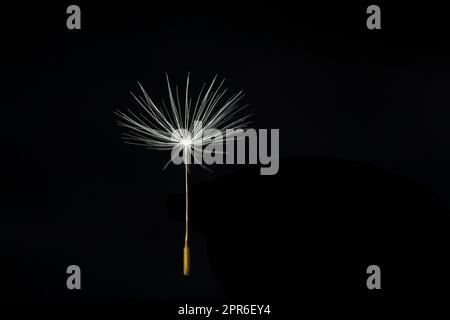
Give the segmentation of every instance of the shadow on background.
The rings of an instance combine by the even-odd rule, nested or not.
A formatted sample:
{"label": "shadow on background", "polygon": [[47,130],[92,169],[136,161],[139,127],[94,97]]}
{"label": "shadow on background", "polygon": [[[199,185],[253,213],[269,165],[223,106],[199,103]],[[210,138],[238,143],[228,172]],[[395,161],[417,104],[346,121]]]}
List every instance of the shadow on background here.
{"label": "shadow on background", "polygon": [[[208,254],[213,271],[228,298],[247,301],[282,301],[283,310],[307,310],[326,314],[339,312],[361,314],[392,311],[407,312],[429,307],[444,297],[441,293],[447,281],[443,276],[448,268],[445,256],[445,244],[449,241],[444,218],[448,218],[448,211],[432,193],[414,180],[394,175],[367,164],[334,159],[293,157],[280,160],[280,172],[273,176],[260,176],[258,167],[247,167],[234,174],[222,177],[210,182],[199,183],[192,186],[191,193],[190,221],[192,227],[207,235]],[[374,263],[381,268],[381,291],[369,291],[366,286],[366,268]],[[172,195],[168,202],[171,215],[181,220],[183,210],[179,206],[182,195]]]}

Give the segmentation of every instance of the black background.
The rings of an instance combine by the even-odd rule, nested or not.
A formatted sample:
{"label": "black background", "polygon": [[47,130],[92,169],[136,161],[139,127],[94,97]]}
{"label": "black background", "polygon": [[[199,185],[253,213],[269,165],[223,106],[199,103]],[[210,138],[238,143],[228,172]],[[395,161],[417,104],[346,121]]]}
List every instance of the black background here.
{"label": "black background", "polygon": [[[255,128],[280,128],[280,156],[296,157],[300,173],[304,172],[305,159],[334,159],[350,169],[361,164],[377,167],[381,174],[404,177],[421,188],[401,196],[407,208],[414,207],[416,194],[432,194],[432,204],[425,203],[415,217],[432,225],[441,221],[427,216],[437,206],[443,218],[450,203],[450,138],[448,125],[450,100],[448,26],[444,8],[433,4],[379,4],[382,11],[382,30],[367,30],[365,10],[370,3],[348,4],[305,4],[222,2],[157,4],[107,3],[95,5],[82,2],[82,30],[67,31],[65,10],[70,3],[1,6],[1,129],[2,147],[0,228],[1,298],[71,300],[149,299],[155,301],[221,300],[233,295],[222,284],[216,270],[211,271],[206,230],[192,229],[192,276],[186,279],[181,275],[181,255],[183,236],[182,217],[167,214],[171,201],[169,195],[183,192],[182,168],[174,166],[161,170],[170,155],[123,144],[113,111],[135,106],[129,92],[138,90],[138,80],[157,101],[167,96],[163,73],[168,73],[174,83],[183,85],[188,71],[197,90],[217,73],[233,91],[244,90]],[[192,185],[235,173],[239,166],[214,166],[211,174],[197,167],[192,170]],[[71,264],[81,265],[83,290],[76,292],[65,289],[66,267]],[[288,228],[300,215],[295,208],[280,204],[279,212],[261,212]],[[213,205],[226,200],[220,192],[207,198]],[[231,217],[246,214],[237,200]],[[383,182],[365,182],[383,189],[391,183],[390,177]],[[305,163],[323,172],[315,160]],[[373,216],[361,209],[360,214],[369,221]],[[210,217],[221,210],[208,207]],[[285,170],[296,170],[290,159]],[[363,269],[361,277],[363,293],[366,276]],[[380,221],[380,235],[387,220]],[[291,180],[281,185],[292,189]],[[298,258],[292,252],[292,264]],[[382,203],[389,207],[391,199]]]}

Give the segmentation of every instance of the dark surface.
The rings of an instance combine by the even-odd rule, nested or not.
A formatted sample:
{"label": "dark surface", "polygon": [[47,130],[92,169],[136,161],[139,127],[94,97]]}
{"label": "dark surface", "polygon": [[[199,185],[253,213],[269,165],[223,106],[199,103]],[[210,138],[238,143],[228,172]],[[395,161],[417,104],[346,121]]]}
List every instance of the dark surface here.
{"label": "dark surface", "polygon": [[[370,305],[372,299],[388,304],[403,295],[414,303],[426,295],[433,299],[441,282],[445,280],[445,265],[439,261],[450,191],[450,108],[450,50],[446,9],[436,4],[382,4],[382,31],[368,31],[365,26],[367,3],[355,4],[295,3],[249,4],[228,2],[198,4],[116,3],[82,3],[82,31],[68,31],[65,10],[70,3],[47,4],[3,3],[0,24],[1,155],[0,180],[0,298],[76,301],[146,300],[151,301],[221,300],[225,297],[270,297],[294,299],[299,307],[314,306],[318,295],[336,303],[347,299]],[[212,174],[193,167],[191,178],[193,198],[191,243],[193,268],[192,277],[186,280],[180,273],[184,223],[176,217],[183,209],[167,215],[167,194],[183,193],[183,169],[173,166],[161,171],[170,154],[124,145],[113,112],[118,108],[136,108],[128,91],[137,92],[139,80],[157,102],[167,95],[163,77],[166,71],[176,84],[183,84],[189,70],[194,91],[218,73],[233,91],[244,90],[255,128],[280,128],[280,156],[297,160],[282,160],[278,176],[262,178],[232,166],[214,166]],[[364,287],[366,265],[374,263],[382,267],[382,293],[368,292]],[[83,290],[70,293],[65,286],[67,265],[78,264],[82,267]],[[202,189],[211,194],[198,200]],[[210,187],[200,185],[200,181],[213,181]],[[178,198],[169,206],[182,206]]]}

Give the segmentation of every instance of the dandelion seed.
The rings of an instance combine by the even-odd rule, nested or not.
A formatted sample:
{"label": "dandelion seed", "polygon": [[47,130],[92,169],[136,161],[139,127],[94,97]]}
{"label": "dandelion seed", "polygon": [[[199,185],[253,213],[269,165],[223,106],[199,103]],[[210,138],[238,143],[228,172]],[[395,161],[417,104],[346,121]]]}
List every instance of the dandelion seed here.
{"label": "dandelion seed", "polygon": [[[250,115],[240,116],[241,112],[246,106],[238,106],[243,96],[242,90],[226,99],[227,88],[223,89],[224,79],[216,86],[217,75],[209,85],[204,84],[194,102],[189,95],[189,88],[190,80],[188,75],[185,88],[184,96],[180,99],[178,87],[175,87],[175,95],[167,75],[166,76],[169,100],[169,107],[164,103],[159,107],[154,103],[140,84],[141,95],[133,95],[141,110],[132,112],[129,108],[126,112],[116,111],[116,114],[119,118],[118,124],[130,131],[123,134],[124,138],[127,143],[138,145],[157,150],[172,150],[178,154],[182,152],[185,172],[185,234],[183,254],[183,274],[187,276],[190,272],[190,257],[188,241],[188,212],[188,185],[189,159],[196,158],[196,151],[200,150],[214,138],[213,129],[225,132],[230,129],[236,129],[243,128],[249,123],[248,119]],[[235,138],[225,136],[222,141]],[[164,168],[169,164],[169,160]]]}

